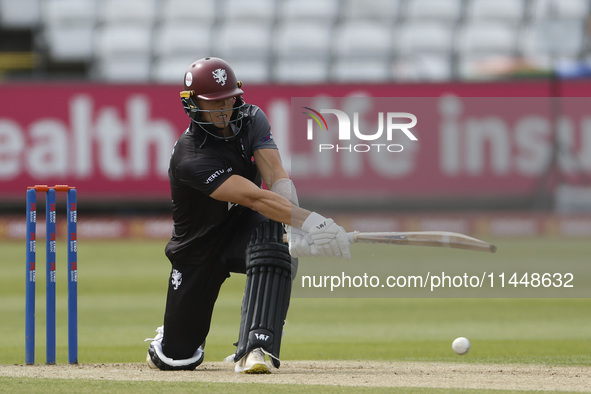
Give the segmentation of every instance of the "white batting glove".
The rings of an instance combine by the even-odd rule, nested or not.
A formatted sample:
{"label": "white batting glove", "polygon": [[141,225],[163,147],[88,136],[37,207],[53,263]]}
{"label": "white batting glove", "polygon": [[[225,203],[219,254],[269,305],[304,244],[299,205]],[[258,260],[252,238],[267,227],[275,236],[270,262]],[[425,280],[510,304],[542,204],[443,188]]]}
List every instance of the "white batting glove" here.
{"label": "white batting glove", "polygon": [[339,257],[347,259],[351,259],[349,238],[343,227],[337,225],[333,219],[324,217],[313,211],[304,222],[301,229],[307,232],[315,247],[317,248],[320,255]]}
{"label": "white batting glove", "polygon": [[314,243],[308,234],[303,230],[299,228],[291,226],[286,226],[286,229],[290,255],[295,258],[300,257],[315,256],[319,255],[318,249],[314,246]]}

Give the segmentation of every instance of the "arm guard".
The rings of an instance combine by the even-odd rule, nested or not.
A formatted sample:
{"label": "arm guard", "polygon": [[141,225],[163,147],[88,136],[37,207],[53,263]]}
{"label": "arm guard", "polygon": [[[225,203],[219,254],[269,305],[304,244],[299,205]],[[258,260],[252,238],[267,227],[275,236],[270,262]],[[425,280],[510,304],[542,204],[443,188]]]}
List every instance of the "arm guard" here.
{"label": "arm guard", "polygon": [[280,195],[290,201],[293,205],[299,206],[299,203],[296,190],[294,185],[290,178],[286,178],[279,179],[272,185],[270,190]]}

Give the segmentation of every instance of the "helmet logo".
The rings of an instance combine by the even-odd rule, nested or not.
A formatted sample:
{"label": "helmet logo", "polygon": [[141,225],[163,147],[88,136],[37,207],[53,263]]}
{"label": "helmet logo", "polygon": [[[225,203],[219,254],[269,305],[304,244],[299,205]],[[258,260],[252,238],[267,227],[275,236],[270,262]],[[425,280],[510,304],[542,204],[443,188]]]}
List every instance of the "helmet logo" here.
{"label": "helmet logo", "polygon": [[187,72],[185,78],[185,84],[188,88],[189,87],[191,86],[193,81],[193,77],[191,72]]}
{"label": "helmet logo", "polygon": [[213,77],[217,83],[223,86],[225,85],[227,78],[227,73],[225,69],[219,68],[212,72]]}

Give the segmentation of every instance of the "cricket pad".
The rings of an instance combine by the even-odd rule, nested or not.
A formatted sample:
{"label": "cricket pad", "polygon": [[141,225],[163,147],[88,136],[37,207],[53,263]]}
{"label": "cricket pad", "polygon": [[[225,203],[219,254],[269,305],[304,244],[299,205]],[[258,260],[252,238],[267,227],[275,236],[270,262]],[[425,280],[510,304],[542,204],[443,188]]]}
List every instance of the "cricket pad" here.
{"label": "cricket pad", "polygon": [[267,220],[259,225],[254,231],[246,251],[246,272],[247,276],[242,308],[242,317],[237,348],[234,358],[235,363],[255,348],[261,348],[270,354],[271,362],[275,368],[279,368],[280,364],[279,356],[283,326],[289,305],[291,290],[291,258],[287,244],[283,242],[284,227],[278,222]]}

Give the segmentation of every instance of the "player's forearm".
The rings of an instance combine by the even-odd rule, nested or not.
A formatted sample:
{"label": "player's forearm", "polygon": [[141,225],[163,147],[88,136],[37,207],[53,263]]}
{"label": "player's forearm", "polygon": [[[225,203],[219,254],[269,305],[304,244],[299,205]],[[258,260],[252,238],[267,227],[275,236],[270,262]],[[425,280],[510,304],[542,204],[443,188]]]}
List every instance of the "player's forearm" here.
{"label": "player's forearm", "polygon": [[[310,211],[300,208],[292,203],[285,197],[272,191],[261,189],[248,179],[237,175],[232,175],[209,196],[221,201],[232,202],[247,207],[260,213],[270,219],[286,224],[300,227],[309,215]],[[285,193],[288,197],[293,198],[297,201],[295,194],[290,192],[289,189]]]}
{"label": "player's forearm", "polygon": [[277,180],[289,177],[281,162],[281,158],[277,149],[261,149],[254,152],[255,162],[261,174],[266,185],[270,188]]}
{"label": "player's forearm", "polygon": [[292,205],[291,223],[286,223],[296,227],[301,228],[303,223],[307,219],[311,212],[311,211],[302,208],[294,205]]}
{"label": "player's forearm", "polygon": [[258,199],[252,201],[249,207],[270,219],[286,224],[300,227],[311,212],[307,210],[294,205],[283,197],[275,193],[267,191],[263,191]]}

